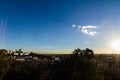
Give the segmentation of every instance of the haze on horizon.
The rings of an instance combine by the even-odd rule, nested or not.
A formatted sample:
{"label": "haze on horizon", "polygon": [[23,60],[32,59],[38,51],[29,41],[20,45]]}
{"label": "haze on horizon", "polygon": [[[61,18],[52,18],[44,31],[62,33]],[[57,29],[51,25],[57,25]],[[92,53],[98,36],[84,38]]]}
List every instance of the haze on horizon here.
{"label": "haze on horizon", "polygon": [[119,6],[120,1],[118,0],[0,0],[0,11],[1,9],[0,16],[0,49],[2,48],[9,49],[13,49],[11,50],[22,48],[26,50],[27,51],[46,52],[57,53],[69,53],[75,49],[75,48],[79,48],[83,49],[88,48],[92,49],[97,53],[119,53],[120,51],[120,15],[119,17],[120,11],[120,4]]}

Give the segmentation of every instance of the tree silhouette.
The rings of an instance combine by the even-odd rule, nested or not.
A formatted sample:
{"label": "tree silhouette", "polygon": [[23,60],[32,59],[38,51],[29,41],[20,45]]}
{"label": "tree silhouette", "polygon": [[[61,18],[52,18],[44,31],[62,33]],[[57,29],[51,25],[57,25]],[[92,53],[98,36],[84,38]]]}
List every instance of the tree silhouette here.
{"label": "tree silhouette", "polygon": [[96,76],[95,70],[96,68],[96,61],[94,57],[94,53],[93,50],[87,48],[84,50],[82,50],[78,48],[76,49],[74,49],[74,50],[70,57],[69,57],[64,61],[58,64],[56,64],[56,68],[59,68],[55,70],[54,73],[55,78],[51,80],[101,80],[102,79],[97,79]]}
{"label": "tree silhouette", "polygon": [[9,63],[7,55],[7,50],[3,49],[1,49],[0,52],[0,80],[2,80],[4,76],[5,76],[8,71],[9,67]]}
{"label": "tree silhouette", "polygon": [[88,57],[93,56],[94,56],[94,54],[93,50],[92,50],[88,48],[84,49],[86,50],[82,50],[78,48],[76,49],[74,49],[73,54],[74,55],[79,56],[77,55],[82,56],[86,56],[84,57],[90,56]]}

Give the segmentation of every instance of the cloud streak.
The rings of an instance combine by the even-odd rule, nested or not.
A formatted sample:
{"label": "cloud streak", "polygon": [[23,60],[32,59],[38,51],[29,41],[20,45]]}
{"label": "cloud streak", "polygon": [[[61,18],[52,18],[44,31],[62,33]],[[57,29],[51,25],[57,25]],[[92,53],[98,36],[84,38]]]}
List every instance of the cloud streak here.
{"label": "cloud streak", "polygon": [[6,30],[7,25],[6,27],[7,23],[7,17],[6,19],[2,19],[2,21],[0,23],[0,47],[3,48],[4,46],[5,41],[4,43],[5,40],[5,36]]}
{"label": "cloud streak", "polygon": [[89,36],[95,36],[98,32],[94,30],[98,28],[99,27],[91,25],[83,26],[73,24],[72,26],[73,28],[77,28],[78,31],[83,33]]}

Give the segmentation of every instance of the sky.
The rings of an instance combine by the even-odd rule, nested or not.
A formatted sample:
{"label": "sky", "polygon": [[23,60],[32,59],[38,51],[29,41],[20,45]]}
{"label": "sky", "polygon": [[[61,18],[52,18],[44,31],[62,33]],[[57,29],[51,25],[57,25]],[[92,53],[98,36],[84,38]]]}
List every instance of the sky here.
{"label": "sky", "polygon": [[89,48],[95,51],[95,53],[109,53],[120,52],[120,50],[115,50],[111,45],[115,40],[119,40],[120,38],[120,0],[0,0],[0,48],[11,49],[13,50],[21,48],[24,50],[28,51],[32,51],[42,53],[71,53],[75,48],[86,49],[84,48]]}

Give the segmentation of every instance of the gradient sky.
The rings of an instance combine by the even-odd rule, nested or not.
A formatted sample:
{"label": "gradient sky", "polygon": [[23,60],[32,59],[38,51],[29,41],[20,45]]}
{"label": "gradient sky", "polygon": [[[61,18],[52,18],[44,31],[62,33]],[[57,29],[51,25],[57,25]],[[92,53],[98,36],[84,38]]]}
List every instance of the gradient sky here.
{"label": "gradient sky", "polygon": [[[0,0],[0,48],[12,49],[16,49],[23,48],[24,50],[37,51],[41,52],[44,51],[60,52],[64,51],[68,52],[73,50],[78,47],[82,49],[88,48],[92,49],[97,53],[101,53],[114,52],[111,47],[110,45],[112,41],[120,38],[120,0]],[[96,35],[92,36],[88,35],[77,29],[77,27],[73,27],[72,25],[85,26],[97,26],[97,29],[94,30],[98,33]]]}

